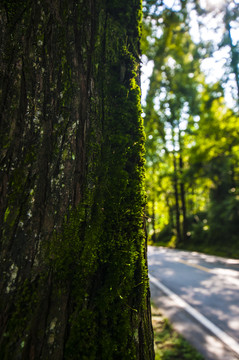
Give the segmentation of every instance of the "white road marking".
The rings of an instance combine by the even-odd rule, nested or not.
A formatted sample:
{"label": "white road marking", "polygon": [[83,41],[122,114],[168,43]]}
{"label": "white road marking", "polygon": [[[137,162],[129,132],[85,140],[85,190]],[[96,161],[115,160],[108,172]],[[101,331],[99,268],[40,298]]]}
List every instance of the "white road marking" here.
{"label": "white road marking", "polygon": [[239,354],[239,343],[234,339],[219,328],[203,315],[176,294],[169,289],[154,277],[153,276],[149,274],[149,276],[150,282],[154,284],[155,286],[161,290],[172,299],[175,303],[186,311],[200,323],[209,330],[218,338],[236,353]]}

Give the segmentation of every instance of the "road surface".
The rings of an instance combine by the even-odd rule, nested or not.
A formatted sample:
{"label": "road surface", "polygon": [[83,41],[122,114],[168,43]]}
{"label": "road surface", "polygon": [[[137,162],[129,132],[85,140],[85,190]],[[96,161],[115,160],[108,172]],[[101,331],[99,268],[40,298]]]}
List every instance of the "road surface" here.
{"label": "road surface", "polygon": [[176,329],[184,335],[202,354],[208,360],[230,360],[239,359],[239,260],[227,259],[198,253],[148,246],[148,260],[150,280],[151,296],[153,301],[173,323]]}

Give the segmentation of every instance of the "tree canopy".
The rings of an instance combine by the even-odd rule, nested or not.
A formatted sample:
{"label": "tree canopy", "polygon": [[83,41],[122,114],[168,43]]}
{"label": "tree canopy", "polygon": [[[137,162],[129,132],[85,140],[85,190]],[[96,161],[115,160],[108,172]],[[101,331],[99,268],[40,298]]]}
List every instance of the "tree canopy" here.
{"label": "tree canopy", "polygon": [[[144,107],[144,115],[146,134],[146,153],[149,230],[153,241],[174,246],[212,251],[222,252],[238,257],[239,196],[238,137],[239,126],[238,119],[238,58],[239,40],[235,33],[239,19],[239,5],[237,1],[222,1],[216,8],[208,2],[194,1],[155,1],[144,1],[143,51],[147,60],[154,63]],[[207,67],[210,63],[217,68],[220,76]],[[232,246],[228,250],[228,240]],[[216,62],[224,66],[219,67]]]}

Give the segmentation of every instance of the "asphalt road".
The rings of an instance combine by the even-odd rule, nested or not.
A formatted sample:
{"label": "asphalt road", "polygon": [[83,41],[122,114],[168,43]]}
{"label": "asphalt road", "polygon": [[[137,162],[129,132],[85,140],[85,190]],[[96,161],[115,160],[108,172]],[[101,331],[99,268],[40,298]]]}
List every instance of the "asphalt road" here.
{"label": "asphalt road", "polygon": [[173,323],[176,329],[184,335],[202,354],[207,360],[230,360],[239,359],[239,260],[227,259],[203,254],[149,246],[148,249],[148,260],[150,280],[151,296],[153,301]]}

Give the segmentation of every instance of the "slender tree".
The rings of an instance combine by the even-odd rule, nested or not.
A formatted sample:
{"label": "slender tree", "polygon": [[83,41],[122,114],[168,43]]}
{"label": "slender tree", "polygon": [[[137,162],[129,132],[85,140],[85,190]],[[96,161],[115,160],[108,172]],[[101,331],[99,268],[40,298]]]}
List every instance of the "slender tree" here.
{"label": "slender tree", "polygon": [[143,186],[144,170],[143,150],[144,137],[141,119],[140,92],[138,84],[139,64],[139,47],[141,8],[140,0],[98,0],[4,1],[0,4],[1,48],[1,113],[0,123],[1,175],[0,229],[1,233],[0,334],[0,353],[3,360],[25,359],[82,359],[154,359],[150,314],[143,216],[145,197]]}
{"label": "slender tree", "polygon": [[178,135],[179,139],[179,162],[180,182],[180,189],[181,205],[182,219],[183,217],[182,226],[182,234],[183,242],[186,243],[188,238],[187,235],[187,213],[186,198],[185,183],[183,177],[184,173],[184,166],[183,155],[181,130],[179,129]]}

